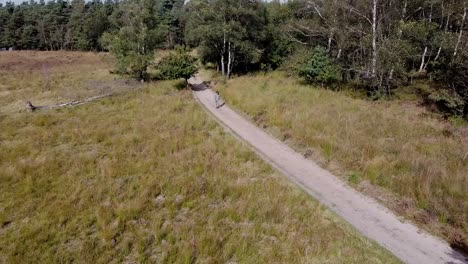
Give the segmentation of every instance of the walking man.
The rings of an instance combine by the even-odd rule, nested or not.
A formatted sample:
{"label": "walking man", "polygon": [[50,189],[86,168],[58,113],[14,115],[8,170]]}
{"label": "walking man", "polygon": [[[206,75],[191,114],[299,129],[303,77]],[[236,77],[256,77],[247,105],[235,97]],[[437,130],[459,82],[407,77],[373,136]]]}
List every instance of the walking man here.
{"label": "walking man", "polygon": [[221,104],[220,106],[221,97],[219,91],[216,91],[215,96],[215,102],[216,108],[218,108],[222,106]]}

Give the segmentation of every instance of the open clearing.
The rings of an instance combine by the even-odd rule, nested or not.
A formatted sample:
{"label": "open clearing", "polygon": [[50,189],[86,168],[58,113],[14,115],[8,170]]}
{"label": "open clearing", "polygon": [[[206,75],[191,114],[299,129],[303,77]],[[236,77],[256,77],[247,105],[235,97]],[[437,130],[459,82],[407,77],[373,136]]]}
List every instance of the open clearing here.
{"label": "open clearing", "polygon": [[[120,263],[124,262],[193,263],[398,263],[397,259],[374,243],[364,238],[346,223],[281,176],[212,120],[193,99],[191,92],[174,90],[174,82],[160,82],[139,86],[137,90],[77,107],[29,113],[24,110],[24,99],[43,104],[66,101],[79,96],[97,95],[93,83],[108,85],[121,80],[110,74],[106,55],[87,53],[46,52],[40,53],[2,53],[0,60],[0,263]],[[22,63],[11,68],[15,59],[21,59]],[[52,62],[67,58],[61,65]],[[46,68],[47,74],[40,73]]]}
{"label": "open clearing", "polygon": [[465,156],[468,151],[468,128],[455,126],[433,115],[428,111],[412,102],[402,100],[371,102],[346,95],[346,91],[338,92],[306,86],[280,72],[262,75],[246,76],[232,79],[225,84],[217,85],[228,104],[244,113],[256,124],[286,143],[306,157],[314,160],[359,190],[375,198],[399,214],[413,221],[421,227],[448,240],[455,246],[468,247],[468,160]]}

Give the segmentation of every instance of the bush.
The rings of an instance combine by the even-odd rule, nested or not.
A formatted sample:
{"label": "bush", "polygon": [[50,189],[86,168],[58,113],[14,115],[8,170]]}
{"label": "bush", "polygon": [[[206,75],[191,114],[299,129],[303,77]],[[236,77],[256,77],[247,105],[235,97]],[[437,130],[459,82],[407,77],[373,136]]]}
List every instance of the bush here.
{"label": "bush", "polygon": [[456,59],[445,58],[446,61],[442,64],[435,65],[433,69],[435,76],[435,80],[439,82],[443,88],[441,88],[436,91],[431,93],[428,98],[431,101],[436,103],[442,111],[450,113],[464,118],[468,120],[468,66],[466,62],[468,59],[468,52],[463,50]]}
{"label": "bush", "polygon": [[163,58],[158,66],[162,79],[170,80],[183,78],[187,81],[197,70],[196,62],[196,58],[190,55],[188,49],[181,47],[176,47],[175,51],[170,53],[167,57]]}
{"label": "bush", "polygon": [[329,84],[335,83],[341,80],[341,74],[340,69],[328,55],[326,51],[323,47],[319,47],[314,48],[309,58],[299,67],[298,72],[299,76],[305,79],[308,83],[312,83]]}

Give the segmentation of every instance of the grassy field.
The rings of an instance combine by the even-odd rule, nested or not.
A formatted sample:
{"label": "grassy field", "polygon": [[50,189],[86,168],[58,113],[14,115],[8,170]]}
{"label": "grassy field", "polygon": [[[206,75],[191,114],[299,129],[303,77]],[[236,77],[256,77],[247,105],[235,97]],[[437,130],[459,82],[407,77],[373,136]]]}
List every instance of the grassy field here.
{"label": "grassy field", "polygon": [[468,156],[468,127],[457,127],[435,116],[413,102],[401,100],[372,102],[345,95],[347,92],[338,92],[306,86],[280,72],[263,75],[252,75],[233,79],[225,84],[219,83],[218,88],[226,98],[227,102],[246,114],[256,123],[277,137],[287,142],[297,150],[341,176],[353,186],[378,199],[391,208],[431,231],[447,238],[454,243],[468,248]]}
{"label": "grassy field", "polygon": [[[361,236],[353,229],[261,161],[246,147],[218,126],[193,99],[190,91],[176,91],[173,81],[129,86],[127,93],[76,107],[30,113],[25,111],[23,102],[26,98],[41,103],[57,102],[100,93],[92,84],[112,87],[121,80],[109,74],[108,55],[85,53],[45,53],[15,52],[0,54],[0,263],[274,263],[396,263],[396,259],[387,252]],[[41,73],[45,67],[48,74]]]}

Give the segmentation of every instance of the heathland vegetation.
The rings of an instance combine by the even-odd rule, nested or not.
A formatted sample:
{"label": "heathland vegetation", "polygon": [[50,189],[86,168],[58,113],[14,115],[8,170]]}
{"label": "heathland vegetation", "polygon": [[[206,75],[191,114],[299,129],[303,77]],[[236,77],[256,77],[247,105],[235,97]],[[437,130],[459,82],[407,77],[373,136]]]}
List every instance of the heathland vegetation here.
{"label": "heathland vegetation", "polygon": [[[15,117],[2,115],[3,126],[17,128],[1,131],[10,139],[12,158],[1,158],[8,164],[21,162],[28,166],[37,163],[61,172],[75,164],[61,165],[61,151],[72,151],[85,143],[62,144],[60,137],[49,139],[54,163],[46,156],[29,160],[14,151],[37,154],[30,146],[20,144],[19,136],[35,138],[54,134],[31,127],[37,124],[59,130],[72,140],[98,137],[98,144],[106,149],[103,153],[84,148],[84,160],[89,150],[112,165],[112,155],[123,155],[124,149],[111,142],[139,146],[141,140],[149,140],[149,127],[168,126],[162,133],[172,140],[179,137],[181,141],[168,141],[168,150],[157,163],[173,162],[167,155],[182,151],[182,146],[201,145],[194,139],[220,132],[199,114],[185,92],[176,93],[168,87],[171,79],[187,79],[201,64],[222,76],[218,82],[228,102],[279,137],[304,150],[305,155],[314,157],[364,191],[369,193],[426,228],[449,239],[456,246],[468,248],[468,146],[466,129],[468,116],[468,51],[467,16],[468,0],[298,0],[265,2],[254,0],[140,0],[108,1],[59,0],[0,5],[0,49],[92,51],[110,51],[96,55],[89,53],[61,53],[52,60],[34,62],[37,53],[30,60],[22,53],[0,52],[5,74],[0,75],[2,110],[13,112]],[[82,87],[141,89],[158,104],[135,91],[123,99],[106,99],[94,109],[88,106],[76,110],[80,118],[73,117],[69,109],[31,117],[18,112],[18,100],[37,100],[45,103],[94,93]],[[101,127],[83,133],[75,122],[89,124],[86,118],[103,123]],[[188,122],[200,122],[189,126],[203,134],[170,134]],[[107,128],[113,126],[109,120],[135,134],[130,138]],[[136,173],[119,163],[118,170],[106,168],[118,174],[121,168],[128,177]],[[132,168],[140,166],[147,172],[152,168],[143,159],[143,165],[137,162],[126,164]],[[261,163],[249,160],[249,164],[235,159],[232,164],[256,167]],[[94,174],[99,163],[78,168]],[[144,131],[134,130],[125,122],[141,123]],[[64,68],[51,78],[50,69],[56,64]],[[164,173],[176,175],[186,171],[170,167]],[[18,186],[15,176],[8,176],[9,183],[2,186]],[[88,64],[70,65],[76,56]],[[44,187],[59,186],[47,177]],[[109,75],[108,66],[112,60],[114,64],[112,71],[121,75]],[[40,175],[48,173],[46,168],[33,170]],[[134,154],[117,158],[134,161]],[[34,187],[35,177],[24,180]],[[139,101],[150,109],[141,109],[136,105]],[[146,118],[146,114],[156,118],[157,122]],[[102,117],[114,113],[115,119]],[[158,138],[162,135],[158,132],[151,135]],[[17,174],[17,169],[5,172]],[[148,81],[159,80],[156,85]],[[119,152],[111,155],[105,151]],[[138,80],[130,82],[127,77]]]}
{"label": "heathland vegetation", "polygon": [[358,189],[379,200],[390,208],[429,231],[447,238],[453,245],[466,249],[468,244],[468,129],[462,120],[460,125],[441,120],[440,115],[436,115],[421,106],[402,91],[397,91],[401,98],[390,101],[369,101],[346,93],[323,89],[314,89],[283,73],[271,73],[264,75],[239,77],[217,86],[229,104],[250,116],[251,120],[268,131],[276,137],[288,143],[306,157],[316,160]]}
{"label": "heathland vegetation", "polygon": [[[287,262],[374,263],[397,263],[396,259],[375,244],[362,237],[353,229],[297,187],[292,185],[259,159],[255,154],[216,124],[197,104],[189,91],[174,89],[175,81],[164,81],[141,84],[120,79],[109,73],[112,61],[108,55],[76,52],[9,52],[0,57],[0,181],[0,263],[222,263],[283,263]],[[92,95],[117,86],[127,93],[73,108],[66,108],[30,113],[25,111],[23,99],[27,98],[44,104]]]}

